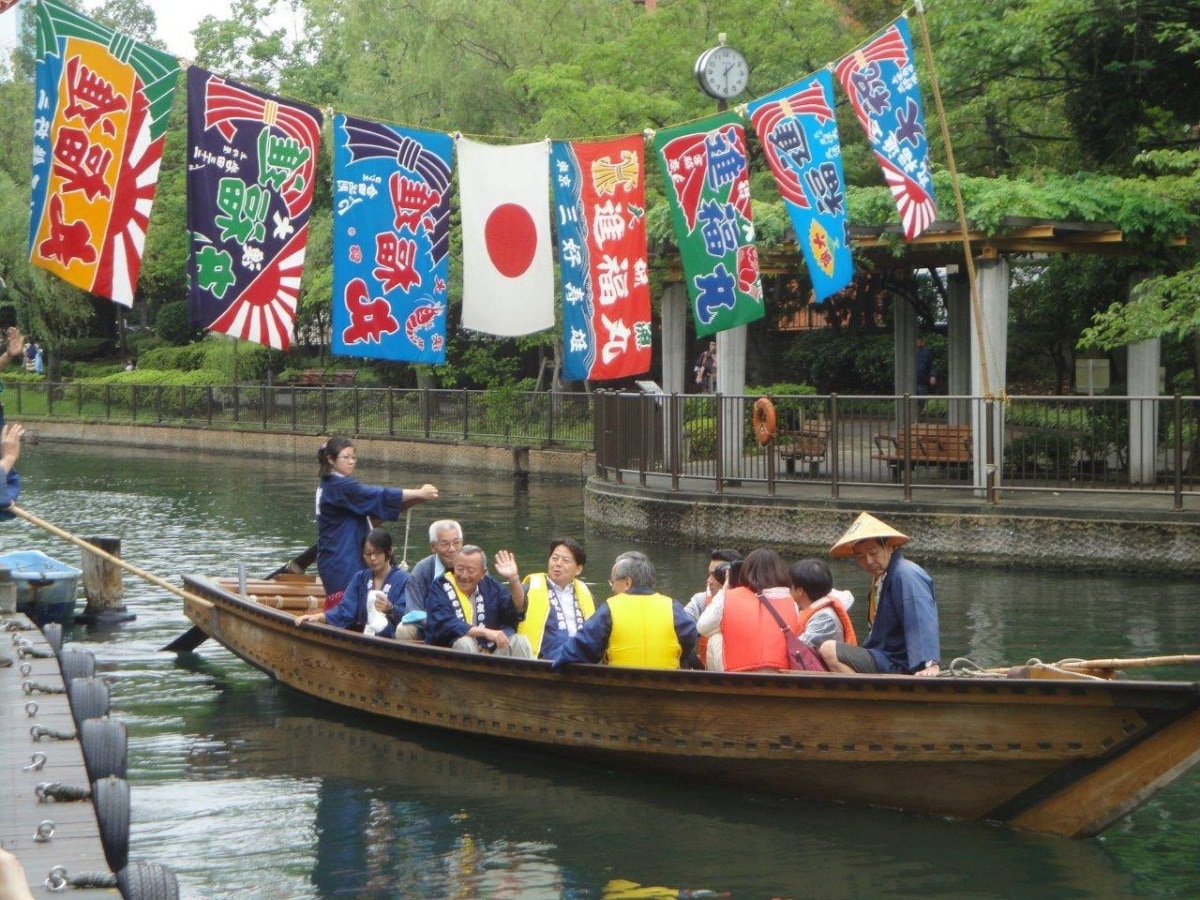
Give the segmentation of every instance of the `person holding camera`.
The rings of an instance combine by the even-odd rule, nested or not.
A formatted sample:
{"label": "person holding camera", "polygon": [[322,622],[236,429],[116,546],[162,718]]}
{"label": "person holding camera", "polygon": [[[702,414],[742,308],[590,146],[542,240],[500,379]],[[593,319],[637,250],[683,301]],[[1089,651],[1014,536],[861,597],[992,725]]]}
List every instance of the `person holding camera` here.
{"label": "person holding camera", "polygon": [[696,624],[700,634],[709,636],[705,666],[710,671],[771,671],[790,668],[785,637],[775,616],[765,607],[769,604],[794,634],[799,634],[799,612],[791,593],[791,579],[786,564],[777,552],[768,548],[757,548],[749,553],[743,562],[731,563],[726,573],[725,585],[708,606]]}

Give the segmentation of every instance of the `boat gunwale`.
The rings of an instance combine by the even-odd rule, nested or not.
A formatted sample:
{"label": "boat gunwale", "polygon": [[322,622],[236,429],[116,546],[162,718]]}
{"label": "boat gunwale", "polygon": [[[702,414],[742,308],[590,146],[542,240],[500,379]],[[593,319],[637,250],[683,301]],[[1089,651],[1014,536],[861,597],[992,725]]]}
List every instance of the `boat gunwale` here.
{"label": "boat gunwale", "polygon": [[813,690],[837,700],[872,692],[872,699],[901,701],[1002,703],[1011,700],[1051,702],[1057,699],[1077,705],[1083,697],[1098,705],[1125,706],[1137,709],[1169,709],[1174,711],[1200,705],[1200,681],[1054,679],[957,677],[945,675],[932,678],[884,674],[843,674],[794,671],[766,672],[714,672],[680,669],[651,669],[582,663],[553,669],[548,661],[518,659],[481,654],[465,654],[452,649],[373,636],[324,624],[294,625],[295,615],[248,599],[225,589],[215,577],[184,575],[185,585],[209,594],[237,610],[238,615],[260,617],[294,630],[298,638],[314,645],[348,644],[387,661],[403,660],[474,678],[480,669],[518,679],[534,678],[608,687],[619,685],[635,690],[653,689],[705,693],[803,693],[808,699]]}

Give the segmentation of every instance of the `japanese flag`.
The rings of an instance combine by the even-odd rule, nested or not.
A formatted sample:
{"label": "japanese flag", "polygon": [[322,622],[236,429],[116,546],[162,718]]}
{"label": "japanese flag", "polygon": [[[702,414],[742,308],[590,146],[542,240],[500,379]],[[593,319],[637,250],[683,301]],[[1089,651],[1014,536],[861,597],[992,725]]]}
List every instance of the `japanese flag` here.
{"label": "japanese flag", "polygon": [[549,171],[550,145],[546,142],[507,146],[487,145],[459,137],[458,146],[464,265],[462,327],[506,337],[526,334],[554,327],[552,246],[550,232]]}

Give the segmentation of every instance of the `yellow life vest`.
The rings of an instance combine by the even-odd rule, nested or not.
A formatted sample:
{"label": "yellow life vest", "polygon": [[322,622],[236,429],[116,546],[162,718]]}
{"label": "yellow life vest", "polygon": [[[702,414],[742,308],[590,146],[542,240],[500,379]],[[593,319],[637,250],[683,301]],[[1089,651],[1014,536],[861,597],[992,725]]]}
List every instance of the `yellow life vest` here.
{"label": "yellow life vest", "polygon": [[610,664],[618,666],[667,669],[679,669],[682,649],[674,627],[673,600],[669,597],[657,593],[648,595],[619,594],[608,599],[612,622],[612,630],[607,653]]}
{"label": "yellow life vest", "polygon": [[[547,619],[550,614],[549,583],[545,573],[527,575],[525,593],[526,603],[525,616],[518,626],[517,632],[526,636],[530,642],[534,659],[539,656]],[[582,581],[575,579],[573,583],[575,599],[585,620],[594,613],[594,600],[588,588]]]}

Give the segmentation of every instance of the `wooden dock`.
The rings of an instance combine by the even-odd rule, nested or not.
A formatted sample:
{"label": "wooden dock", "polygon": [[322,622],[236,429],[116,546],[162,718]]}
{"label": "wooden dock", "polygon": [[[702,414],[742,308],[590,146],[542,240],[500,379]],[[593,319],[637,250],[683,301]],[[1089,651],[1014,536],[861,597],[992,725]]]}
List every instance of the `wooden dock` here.
{"label": "wooden dock", "polygon": [[[90,786],[79,739],[32,738],[35,725],[58,735],[77,732],[66,693],[25,692],[25,683],[62,689],[63,679],[56,656],[19,656],[12,634],[18,634],[40,653],[51,650],[44,637],[22,614],[8,615],[7,620],[32,627],[20,632],[0,631],[0,654],[13,659],[12,666],[0,667],[0,846],[20,860],[34,897],[51,897],[46,880],[55,867],[64,867],[68,880],[94,873],[112,878],[101,842],[98,822],[91,800],[68,801],[38,800],[37,785],[48,782],[86,789]],[[120,898],[120,892],[115,888],[68,888],[71,898]],[[38,840],[39,830],[47,832],[52,822],[53,835],[47,840]],[[43,767],[34,768],[37,754],[45,754]]]}

